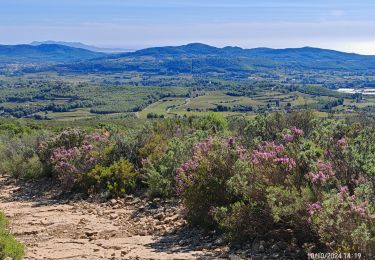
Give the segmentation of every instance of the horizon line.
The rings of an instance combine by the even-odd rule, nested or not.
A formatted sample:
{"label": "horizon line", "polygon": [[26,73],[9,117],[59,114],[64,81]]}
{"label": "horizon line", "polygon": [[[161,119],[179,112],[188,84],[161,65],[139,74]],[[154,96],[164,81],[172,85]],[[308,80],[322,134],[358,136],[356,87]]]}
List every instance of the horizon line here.
{"label": "horizon line", "polygon": [[[28,43],[4,44],[0,43],[0,46],[18,46],[23,45],[36,46],[31,43],[37,43],[35,42],[42,43],[38,45],[58,45],[81,49],[86,49],[84,48],[76,47],[72,46],[68,46],[65,44],[81,44],[86,46],[104,50],[109,49],[107,50],[114,49],[123,50],[123,52],[119,51],[118,53],[133,52],[154,48],[176,47],[180,47],[197,44],[203,45],[220,49],[229,48],[239,48],[244,50],[261,49],[279,50],[298,49],[308,48],[332,51],[349,54],[354,54],[364,56],[375,56],[375,54],[363,54],[356,52],[345,51],[331,48],[318,47],[309,45],[307,45],[296,47],[283,47],[277,48],[261,46],[248,48],[237,45],[224,45],[220,46],[212,44],[209,44],[201,42],[191,42],[172,45],[171,44],[161,45],[146,45],[142,47],[125,47],[119,46],[99,45],[77,41],[67,41],[45,40],[35,40]],[[54,43],[47,43],[49,42],[56,42]],[[96,52],[101,52],[99,51],[93,51]]]}

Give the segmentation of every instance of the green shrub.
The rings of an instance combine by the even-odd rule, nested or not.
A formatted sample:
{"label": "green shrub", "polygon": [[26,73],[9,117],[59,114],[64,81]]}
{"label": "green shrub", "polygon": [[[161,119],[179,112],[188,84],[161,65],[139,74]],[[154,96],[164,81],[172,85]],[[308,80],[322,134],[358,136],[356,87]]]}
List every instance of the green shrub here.
{"label": "green shrub", "polygon": [[98,165],[86,174],[82,182],[82,183],[90,193],[98,193],[105,194],[108,196],[121,196],[135,188],[136,180],[137,175],[134,170],[134,166],[127,160],[123,159],[116,162],[107,167]]}
{"label": "green shrub", "polygon": [[294,187],[271,186],[267,188],[266,193],[267,200],[267,204],[271,211],[272,216],[274,221],[277,222],[283,221],[284,223],[288,223],[292,226],[301,227],[306,224],[307,220],[307,216],[306,205],[311,201],[313,196],[311,192],[308,188],[304,188],[299,191]]}
{"label": "green shrub", "polygon": [[237,202],[225,207],[220,207],[214,210],[213,214],[215,219],[218,223],[220,228],[224,231],[227,238],[231,241],[240,242],[244,242],[248,240],[261,234],[265,234],[269,231],[271,226],[272,220],[269,216],[268,212],[265,212],[265,209],[260,202],[260,204],[255,203],[251,204],[247,204],[243,202]]}
{"label": "green shrub", "polygon": [[147,195],[151,197],[167,197],[171,196],[174,192],[173,186],[171,180],[154,169],[149,166],[145,177],[145,182],[147,186]]}
{"label": "green shrub", "polygon": [[5,133],[6,135],[15,136],[21,136],[26,134],[30,134],[32,131],[32,129],[26,126],[20,125],[22,124],[4,123],[0,123],[0,134],[1,134]]}
{"label": "green shrub", "polygon": [[43,133],[34,133],[30,134],[28,133],[23,135],[15,137],[4,136],[0,137],[0,173],[8,175],[17,178],[33,179],[38,178],[42,176],[42,165],[37,155],[36,150],[38,139],[42,138]]}
{"label": "green shrub", "polygon": [[4,259],[7,257],[9,257],[15,260],[19,260],[23,259],[24,253],[24,247],[18,242],[6,231],[7,221],[4,214],[0,212],[0,259]]}

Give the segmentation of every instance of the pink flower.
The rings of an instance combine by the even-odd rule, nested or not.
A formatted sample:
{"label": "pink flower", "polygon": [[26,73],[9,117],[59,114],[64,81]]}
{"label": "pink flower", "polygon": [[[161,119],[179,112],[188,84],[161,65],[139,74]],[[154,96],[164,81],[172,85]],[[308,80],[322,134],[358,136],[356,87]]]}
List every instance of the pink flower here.
{"label": "pink flower", "polygon": [[91,151],[93,149],[93,145],[89,144],[84,144],[82,147],[85,152]]}
{"label": "pink flower", "polygon": [[358,214],[362,216],[366,216],[365,215],[366,210],[365,207],[357,206],[353,208],[353,211]]}
{"label": "pink flower", "polygon": [[291,170],[296,166],[296,163],[294,159],[287,157],[284,157],[280,158],[276,158],[275,157],[274,162],[280,163],[287,166],[288,169]]}
{"label": "pink flower", "polygon": [[317,203],[309,204],[308,205],[307,209],[310,216],[313,216],[317,211],[321,210],[322,206],[321,206],[320,202],[315,202]]}
{"label": "pink flower", "polygon": [[246,153],[246,149],[245,149],[241,146],[237,145],[236,148],[236,152],[240,159],[241,160],[245,160],[247,156]]}
{"label": "pink flower", "polygon": [[213,138],[211,137],[206,140],[195,145],[194,148],[194,154],[207,154],[211,149],[213,146]]}
{"label": "pink flower", "polygon": [[333,171],[332,166],[330,163],[326,163],[320,160],[318,160],[317,165],[317,171],[315,172],[310,172],[309,175],[310,179],[312,183],[324,183],[335,176],[335,174]]}
{"label": "pink flower", "polygon": [[288,142],[292,142],[294,140],[294,136],[290,134],[283,134],[282,137],[284,141]]}
{"label": "pink flower", "polygon": [[142,167],[145,167],[148,163],[149,162],[148,158],[143,158],[142,157],[141,162]]}
{"label": "pink flower", "polygon": [[347,186],[344,186],[340,188],[340,193],[343,194],[347,194],[349,190]]}
{"label": "pink flower", "polygon": [[296,136],[303,136],[304,135],[304,131],[295,127],[292,129],[293,134]]}

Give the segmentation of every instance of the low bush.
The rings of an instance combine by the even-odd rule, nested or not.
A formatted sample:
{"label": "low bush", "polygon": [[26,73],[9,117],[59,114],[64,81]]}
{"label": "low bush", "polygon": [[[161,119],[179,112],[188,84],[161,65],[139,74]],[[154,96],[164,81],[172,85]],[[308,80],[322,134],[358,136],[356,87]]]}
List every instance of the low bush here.
{"label": "low bush", "polygon": [[323,200],[308,205],[308,209],[310,216],[310,221],[313,228],[318,234],[321,240],[332,250],[343,252],[365,252],[369,258],[375,251],[375,215],[374,192],[369,185],[361,185],[356,188],[353,195],[350,195],[349,190],[346,186],[342,187],[338,193],[333,192],[324,194]]}
{"label": "low bush", "polygon": [[36,152],[37,143],[39,138],[42,138],[43,134],[31,133],[26,132],[16,137],[8,135],[4,135],[0,136],[0,173],[4,175],[8,175],[17,178],[29,179],[33,179],[38,178],[42,176],[42,164],[39,159]]}
{"label": "low bush", "polygon": [[95,194],[99,193],[105,195],[106,197],[113,196],[122,196],[126,193],[135,189],[136,183],[136,179],[137,175],[134,170],[134,166],[127,160],[123,159],[116,162],[107,167],[100,165],[96,166],[86,174],[83,178],[82,184],[89,193]]}
{"label": "low bush", "polygon": [[205,227],[212,227],[216,225],[214,218],[214,212],[216,208],[223,207],[232,203],[236,202],[236,195],[234,191],[229,190],[228,183],[232,177],[235,177],[238,171],[243,169],[241,162],[245,157],[242,147],[236,145],[232,138],[224,139],[209,138],[195,145],[194,148],[192,158],[182,165],[177,171],[176,180],[177,192],[182,198],[187,211],[187,216],[191,223]]}
{"label": "low bush", "polygon": [[17,241],[12,237],[6,229],[8,224],[4,214],[0,212],[0,259],[10,258],[15,260],[19,260],[23,259],[24,253],[24,247]]}
{"label": "low bush", "polygon": [[89,134],[79,129],[69,129],[62,132],[58,135],[44,142],[40,143],[38,153],[44,166],[44,170],[56,175],[56,176],[65,187],[70,189],[80,185],[85,175],[98,164],[103,164],[107,162],[108,156],[111,152],[112,147],[107,135],[97,133]]}
{"label": "low bush", "polygon": [[147,192],[150,197],[166,197],[175,195],[175,174],[180,165],[191,156],[194,144],[207,137],[207,133],[199,130],[191,134],[186,135],[183,139],[179,138],[174,138],[167,143],[161,155],[159,150],[155,150],[146,158],[142,162],[143,166],[142,170],[144,174],[144,182],[147,186]]}

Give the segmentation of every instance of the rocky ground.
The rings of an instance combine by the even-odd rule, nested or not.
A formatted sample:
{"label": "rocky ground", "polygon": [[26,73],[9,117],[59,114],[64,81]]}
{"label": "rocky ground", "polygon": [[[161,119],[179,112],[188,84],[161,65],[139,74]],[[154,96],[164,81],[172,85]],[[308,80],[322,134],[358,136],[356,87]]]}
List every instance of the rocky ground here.
{"label": "rocky ground", "polygon": [[27,247],[25,259],[184,259],[303,259],[304,255],[293,234],[290,230],[285,230],[276,235],[261,238],[243,246],[229,246],[222,237],[214,233],[206,233],[189,227],[183,218],[182,209],[177,201],[156,199],[152,200],[130,196],[123,199],[115,199],[105,202],[100,202],[92,198],[85,198],[79,194],[63,195],[56,189],[54,183],[17,183],[12,179],[0,178],[0,210],[6,213],[11,221],[11,232]]}

